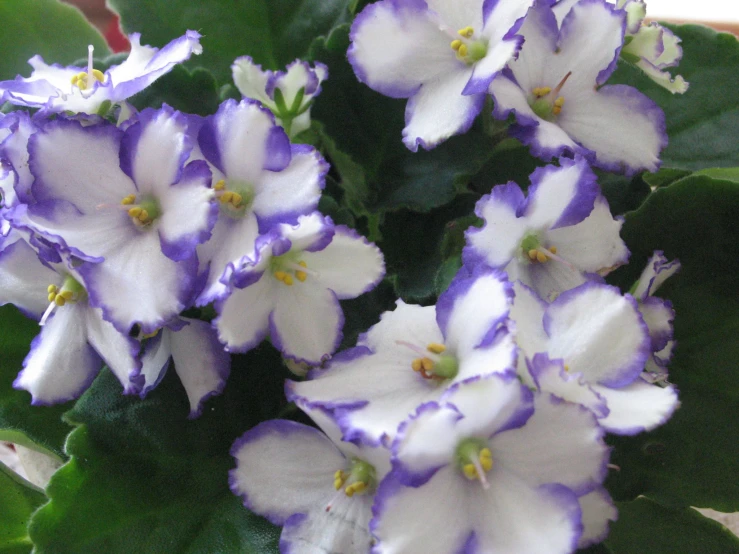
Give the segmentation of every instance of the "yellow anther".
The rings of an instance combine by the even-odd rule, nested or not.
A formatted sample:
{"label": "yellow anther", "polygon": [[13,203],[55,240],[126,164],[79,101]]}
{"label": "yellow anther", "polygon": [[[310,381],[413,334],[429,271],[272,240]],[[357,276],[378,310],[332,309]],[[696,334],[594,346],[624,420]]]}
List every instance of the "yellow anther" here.
{"label": "yellow anther", "polygon": [[553,106],[552,108],[552,112],[554,115],[558,115],[561,113],[562,109],[560,106]]}
{"label": "yellow anther", "polygon": [[451,48],[457,52],[462,45],[463,44],[461,40],[457,39],[456,39],[451,42]]}
{"label": "yellow anther", "polygon": [[463,58],[467,56],[468,52],[468,48],[467,45],[463,44],[462,44],[457,51],[459,55],[459,56],[463,57]]}
{"label": "yellow anther", "polygon": [[569,373],[570,369],[569,365],[565,364],[564,367],[564,371]]}
{"label": "yellow anther", "polygon": [[277,280],[281,281],[285,282],[284,281],[287,276],[287,274],[283,271],[276,271],[275,273],[274,271],[274,276]]}
{"label": "yellow anther", "polygon": [[476,469],[474,465],[475,464],[470,463],[469,464],[465,464],[462,468],[462,470],[464,474],[468,479],[473,480],[477,478],[478,477]]}
{"label": "yellow anther", "polygon": [[562,107],[563,106],[565,102],[565,98],[561,96],[554,101],[554,105],[560,107]]}
{"label": "yellow anther", "polygon": [[130,208],[127,213],[130,217],[134,218],[138,218],[144,210],[141,207],[137,206],[136,207]]}
{"label": "yellow anther", "polygon": [[149,214],[147,210],[143,209],[142,209],[140,214],[138,215],[137,219],[142,223],[146,223],[149,219]]}
{"label": "yellow anther", "polygon": [[486,472],[490,471],[493,466],[493,462],[492,453],[489,448],[485,448],[480,451],[479,459],[482,469]]}
{"label": "yellow anther", "polygon": [[443,353],[446,349],[446,348],[443,344],[435,343],[431,343],[427,346],[427,350],[435,354],[439,354]]}
{"label": "yellow anther", "polygon": [[430,358],[426,357],[420,359],[421,363],[423,369],[428,372],[433,370],[434,366],[434,362]]}
{"label": "yellow anther", "polygon": [[217,191],[220,191],[225,189],[226,185],[225,180],[221,179],[214,184],[213,189]]}
{"label": "yellow anther", "polygon": [[220,202],[226,204],[224,203],[229,203],[233,200],[234,193],[230,191],[225,191],[220,197]]}
{"label": "yellow anther", "polygon": [[537,262],[544,263],[549,259],[546,255],[546,254],[540,251],[538,251],[536,255]]}
{"label": "yellow anther", "polygon": [[337,470],[334,475],[334,486],[335,490],[339,490],[342,486],[346,480],[346,477],[342,470]]}
{"label": "yellow anther", "polygon": [[540,98],[545,96],[551,93],[551,87],[535,87],[532,92],[535,96]]}
{"label": "yellow anther", "polygon": [[125,197],[121,200],[121,204],[124,205],[130,205],[134,203],[136,199],[135,195],[132,194]]}
{"label": "yellow anther", "polygon": [[528,251],[528,255],[529,257],[532,261],[536,260],[538,252],[536,249],[532,249]]}
{"label": "yellow anther", "polygon": [[360,494],[367,489],[367,484],[361,481],[353,483],[345,488],[345,494],[351,498],[354,494]]}
{"label": "yellow anther", "polygon": [[291,275],[287,274],[286,274],[284,279],[282,281],[285,285],[292,286],[294,282],[294,281]]}
{"label": "yellow anther", "polygon": [[61,307],[65,305],[66,301],[64,297],[60,295],[56,295],[53,301],[55,302],[58,307]]}
{"label": "yellow anther", "polygon": [[412,361],[411,365],[412,369],[416,372],[420,372],[423,367],[421,358],[417,358]]}
{"label": "yellow anther", "polygon": [[467,38],[471,38],[474,33],[474,29],[470,26],[468,26],[464,28],[459,30],[458,33],[461,36]]}
{"label": "yellow anther", "polygon": [[80,74],[75,74],[71,79],[71,84],[76,86],[80,78]]}
{"label": "yellow anther", "polygon": [[52,284],[50,284],[47,288],[47,292],[50,293],[55,293],[58,291],[58,287],[56,285]]}
{"label": "yellow anther", "polygon": [[73,292],[69,290],[65,290],[60,293],[60,297],[61,296],[67,301],[71,300],[73,298],[74,294]]}
{"label": "yellow anther", "polygon": [[92,74],[94,78],[100,82],[104,82],[104,74],[101,70],[93,69]]}
{"label": "yellow anther", "polygon": [[549,248],[549,251],[554,254],[558,253],[557,252],[557,247],[555,246],[553,246]]}
{"label": "yellow anther", "polygon": [[54,302],[56,298],[56,292],[50,292],[48,295],[48,301],[50,302]]}
{"label": "yellow anther", "polygon": [[307,273],[303,271],[298,271],[300,270],[296,271],[295,272],[295,276],[299,281],[304,282],[307,278]]}
{"label": "yellow anther", "polygon": [[307,268],[307,263],[304,261],[299,261],[298,264],[300,267]]}
{"label": "yellow anther", "polygon": [[234,207],[238,207],[241,203],[243,199],[241,195],[238,193],[234,192],[231,199],[231,203]]}

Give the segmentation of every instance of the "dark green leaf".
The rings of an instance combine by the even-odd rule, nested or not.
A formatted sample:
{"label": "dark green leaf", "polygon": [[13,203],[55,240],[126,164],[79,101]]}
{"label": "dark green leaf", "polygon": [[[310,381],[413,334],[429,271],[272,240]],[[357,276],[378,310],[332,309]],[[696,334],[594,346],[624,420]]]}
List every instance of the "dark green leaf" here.
{"label": "dark green leaf", "polygon": [[89,43],[95,46],[95,56],[104,56],[110,53],[103,38],[86,20],[78,9],[56,0],[13,0],[0,3],[0,19],[3,31],[0,35],[0,49],[2,56],[0,63],[0,80],[12,79],[18,74],[29,76],[33,69],[25,62],[35,55],[41,55],[47,63],[71,64],[76,60],[86,55]]}
{"label": "dark green leaf", "polygon": [[614,437],[610,440],[615,447],[611,461],[622,469],[610,474],[608,485],[617,500],[630,500],[642,493],[666,505],[708,507],[724,511],[739,511],[739,428],[736,424],[739,411],[739,295],[739,234],[736,215],[739,211],[739,184],[700,176],[691,176],[653,192],[639,210],[627,215],[622,235],[633,254],[629,266],[615,273],[614,280],[627,289],[638,276],[652,250],[662,249],[668,258],[679,258],[683,265],[681,272],[666,283],[658,294],[671,300],[676,311],[675,334],[678,346],[670,367],[670,379],[679,389],[682,406],[667,424],[653,432],[630,437]]}
{"label": "dark green leaf", "polygon": [[57,406],[31,406],[31,395],[27,392],[13,389],[12,384],[22,367],[22,363],[28,352],[31,341],[39,331],[38,323],[22,316],[18,310],[9,305],[0,307],[0,440],[21,444],[30,448],[40,450],[58,456],[63,456],[62,450],[65,438],[71,429],[61,419],[62,414],[71,404]]}
{"label": "dark green leaf", "polygon": [[596,171],[602,192],[608,201],[611,212],[615,215],[620,214],[637,209],[651,192],[650,186],[645,181],[642,177],[649,174],[640,175],[636,175],[632,178],[628,178],[620,175],[612,174],[600,171]]}
{"label": "dark green leaf", "polygon": [[612,525],[606,544],[611,554],[633,554],[640,552],[652,554],[739,554],[739,539],[720,524],[703,516],[695,510],[688,508],[675,510],[666,508],[646,498],[641,498],[632,502],[618,503],[619,515],[618,521]]}
{"label": "dark green leaf", "polygon": [[663,168],[655,173],[644,173],[642,176],[643,180],[651,187],[656,188],[667,186],[685,177],[689,176],[691,172],[687,170],[668,168]]}
{"label": "dark green leaf", "polygon": [[668,167],[694,170],[709,167],[739,166],[739,59],[739,44],[735,36],[727,33],[718,33],[710,28],[693,25],[669,26],[681,38],[684,55],[677,71],[691,84],[688,90],[684,95],[673,95],[647,78],[635,67],[621,66],[611,81],[633,85],[656,101],[665,111],[669,144],[662,154],[663,163]]}
{"label": "dark green leaf", "polygon": [[182,66],[175,66],[171,72],[156,81],[150,86],[129,100],[139,110],[149,107],[159,108],[164,102],[175,109],[186,113],[206,116],[216,112],[220,103],[220,99],[214,78],[210,72],[204,69],[197,69],[190,71]]}
{"label": "dark green leaf", "polygon": [[55,474],[48,488],[50,502],[33,517],[30,532],[39,553],[104,552],[108,554],[135,552],[178,554],[223,552],[264,553],[277,552],[279,529],[245,509],[228,488],[228,472],[235,464],[229,453],[233,441],[258,421],[275,417],[286,404],[282,390],[286,371],[277,352],[268,343],[246,355],[234,357],[235,366],[223,395],[208,401],[201,417],[195,420],[187,420],[188,404],[184,391],[173,370],[144,400],[123,396],[121,385],[109,371],[104,372],[66,417],[78,427],[71,435],[65,447],[72,460]]}
{"label": "dark green leaf", "polygon": [[355,345],[359,334],[366,332],[369,328],[378,322],[382,313],[394,309],[396,298],[392,285],[387,280],[382,282],[373,290],[354,299],[341,301],[345,317],[345,322],[343,330],[344,335],[340,349],[348,348]]}
{"label": "dark green leaf", "polygon": [[0,554],[28,554],[31,550],[32,545],[28,535],[27,527],[31,514],[42,504],[46,501],[46,496],[30,483],[21,478],[6,466],[0,462]]}
{"label": "dark green leaf", "polygon": [[230,0],[201,0],[194,2],[187,0],[109,0],[107,4],[120,15],[123,28],[126,32],[142,32],[142,43],[160,47],[191,29],[202,33],[203,54],[192,58],[187,64],[191,67],[204,67],[213,72],[220,85],[231,81],[231,65],[238,56],[249,55],[266,69],[281,69],[296,58],[305,57],[311,43],[316,36],[327,33],[335,26],[349,18],[348,0],[253,0],[237,2]]}

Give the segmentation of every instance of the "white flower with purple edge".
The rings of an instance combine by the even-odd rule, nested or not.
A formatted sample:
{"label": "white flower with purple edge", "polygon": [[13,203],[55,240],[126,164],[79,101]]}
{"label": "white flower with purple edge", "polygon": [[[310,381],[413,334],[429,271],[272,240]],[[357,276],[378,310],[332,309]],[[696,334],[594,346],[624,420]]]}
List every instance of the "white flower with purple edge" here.
{"label": "white flower with purple edge", "polygon": [[231,453],[236,459],[236,468],[230,471],[229,481],[232,492],[241,497],[248,509],[283,527],[280,539],[280,551],[284,553],[316,553],[335,552],[343,554],[367,554],[373,541],[369,529],[375,490],[390,468],[389,453],[386,449],[353,444],[341,441],[339,432],[334,423],[321,411],[299,406],[316,422],[324,433],[312,427],[286,420],[273,420],[262,422],[247,432],[233,444]]}
{"label": "white flower with purple edge", "polygon": [[467,244],[463,252],[463,261],[468,268],[483,264],[505,270],[511,280],[518,280],[535,289],[543,299],[552,300],[559,294],[592,279],[600,279],[598,274],[627,262],[629,253],[619,234],[623,221],[612,217],[606,200],[600,194],[596,178],[583,158],[579,157],[573,161],[563,157],[560,161],[561,167],[549,166],[537,169],[532,175],[527,198],[515,182],[497,186],[477,203],[476,214],[486,222],[482,228],[470,228],[466,233]]}
{"label": "white flower with purple edge", "polygon": [[27,203],[32,202],[31,188],[33,180],[28,164],[29,156],[27,145],[30,137],[36,130],[36,126],[30,116],[26,112],[18,110],[5,115],[0,122],[0,192],[2,196],[2,204],[6,207],[13,207],[20,202]]}
{"label": "white flower with purple edge", "polygon": [[473,379],[456,385],[443,403],[423,404],[410,419],[402,424],[392,448],[392,471],[378,490],[371,529],[380,541],[373,549],[373,554],[485,552],[505,554],[532,553],[568,553],[575,550],[583,530],[579,497],[596,490],[606,476],[609,449],[602,440],[603,432],[590,412],[546,394],[533,394],[511,374],[496,374],[480,379]]}
{"label": "white flower with purple edge", "polygon": [[338,300],[356,297],[372,289],[383,277],[385,272],[382,254],[376,246],[345,226],[334,226],[330,218],[315,213],[298,217],[297,225],[281,224],[257,240],[256,253],[230,265],[223,279],[229,286],[229,294],[215,303],[219,315],[214,321],[221,340],[231,352],[244,352],[256,346],[269,334],[272,344],[286,356],[312,364],[318,364],[335,351],[341,340],[344,315]]}
{"label": "white flower with purple edge", "polygon": [[30,58],[29,63],[34,69],[30,77],[24,78],[19,76],[14,80],[0,82],[0,93],[5,94],[5,100],[17,105],[40,108],[45,112],[66,112],[96,114],[102,107],[121,102],[144,89],[179,63],[186,61],[193,54],[201,54],[200,34],[194,31],[187,31],[185,35],[174,40],[160,49],[140,44],[140,33],[135,33],[129,36],[131,48],[128,58],[119,65],[112,66],[103,73],[93,68],[93,46],[88,47],[88,68],[70,66],[65,68],[56,64],[47,65],[39,55]]}
{"label": "white flower with purple edge", "polygon": [[142,397],[158,385],[168,369],[171,360],[174,364],[174,368],[186,392],[190,406],[189,418],[193,419],[201,415],[203,403],[209,398],[222,392],[230,371],[230,356],[218,341],[216,332],[208,322],[187,318],[178,318],[161,329],[152,337],[148,337],[143,349],[141,357],[142,368],[140,373],[144,380],[140,388]]}
{"label": "white flower with purple edge", "polygon": [[599,418],[599,424],[614,434],[631,435],[652,429],[666,422],[678,406],[677,391],[670,386],[664,388],[644,382],[640,377],[651,351],[649,332],[633,297],[621,294],[615,287],[591,282],[565,292],[549,305],[539,299],[533,291],[520,283],[515,285],[515,296],[512,315],[517,327],[517,342],[521,351],[519,374],[525,383],[534,384],[540,391],[552,393],[566,400],[586,406]]}
{"label": "white flower with purple edge", "polygon": [[135,323],[147,334],[159,329],[189,304],[197,270],[196,245],[208,239],[216,218],[218,208],[210,188],[211,173],[204,161],[186,162],[192,147],[187,135],[187,121],[183,115],[166,107],[160,110],[143,110],[136,121],[123,132],[111,124],[103,123],[87,126],[60,117],[48,123],[31,137],[29,144],[31,171],[35,178],[32,191],[36,204],[15,207],[10,217],[14,224],[27,227],[86,263],[77,268],[85,283],[91,304],[102,309],[105,318],[126,334]]}
{"label": "white flower with purple edge", "polygon": [[264,70],[247,55],[235,59],[232,69],[234,83],[239,91],[244,97],[258,100],[272,112],[289,136],[293,137],[310,127],[310,111],[314,98],[321,93],[321,83],[328,78],[328,66],[316,61],[313,68],[303,60],[296,60],[287,66],[286,71],[276,71]]}
{"label": "white flower with purple edge", "polygon": [[345,440],[359,440],[369,444],[390,443],[400,423],[412,414],[422,403],[441,399],[454,384],[466,379],[495,372],[513,371],[516,364],[516,348],[509,330],[508,316],[511,303],[511,286],[500,272],[480,267],[473,276],[462,271],[440,298],[435,306],[408,305],[399,300],[394,311],[382,313],[381,320],[358,339],[358,346],[334,357],[326,369],[312,370],[307,381],[286,383],[287,398],[330,410],[343,430]]}
{"label": "white flower with purple edge", "polygon": [[124,393],[136,393],[143,380],[140,376],[141,363],[137,359],[139,347],[136,341],[119,332],[108,322],[104,320],[101,310],[90,305],[81,278],[68,263],[49,263],[40,259],[34,249],[14,232],[12,236],[5,237],[0,248],[0,304],[12,303],[29,316],[40,320],[41,332],[32,342],[30,351],[13,386],[31,392],[33,405],[64,402],[78,397],[90,384],[104,364],[108,366],[124,386]]}
{"label": "white flower with purple edge", "polygon": [[313,212],[317,207],[328,169],[328,165],[314,148],[306,145],[291,145],[285,132],[275,124],[273,115],[254,100],[244,100],[238,103],[230,99],[221,105],[217,113],[204,121],[198,135],[198,144],[204,158],[210,164],[213,175],[213,187],[220,204],[220,212],[210,240],[198,246],[197,250],[202,272],[208,271],[205,287],[197,299],[197,305],[206,305],[227,293],[226,285],[219,280],[229,264],[253,253],[257,236],[278,223],[296,223],[299,216]]}
{"label": "white flower with purple edge", "polygon": [[533,0],[382,0],[366,7],[353,21],[350,37],[352,42],[348,52],[348,58],[359,80],[382,94],[396,98],[409,98],[406,110],[406,125],[402,135],[405,145],[415,152],[419,146],[430,149],[449,137],[467,131],[482,108],[489,84],[521,47],[522,38],[515,33]]}
{"label": "white flower with purple edge", "polygon": [[525,42],[517,59],[509,64],[506,71],[491,83],[490,92],[495,101],[494,118],[506,120],[511,113],[515,113],[516,123],[510,129],[511,135],[528,145],[535,156],[548,160],[567,152],[583,154],[594,165],[609,171],[630,174],[643,170],[656,171],[660,166],[659,153],[667,144],[664,112],[654,102],[634,88],[623,85],[603,85],[616,67],[624,36],[627,15],[604,0],[583,0],[574,6],[565,18],[560,29],[551,8],[543,1],[539,1],[529,12],[521,29]]}

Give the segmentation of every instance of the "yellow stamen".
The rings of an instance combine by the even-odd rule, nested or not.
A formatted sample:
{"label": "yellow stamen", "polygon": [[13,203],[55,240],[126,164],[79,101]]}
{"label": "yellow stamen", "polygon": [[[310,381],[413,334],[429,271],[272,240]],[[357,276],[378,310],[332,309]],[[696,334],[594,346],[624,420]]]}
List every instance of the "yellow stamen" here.
{"label": "yellow stamen", "polygon": [[307,268],[307,263],[304,261],[299,261],[298,264],[300,267]]}
{"label": "yellow stamen", "polygon": [[48,295],[48,301],[50,302],[54,302],[56,298],[56,292],[50,292]]}
{"label": "yellow stamen", "polygon": [[225,189],[226,185],[225,180],[221,179],[214,184],[213,188],[217,191],[221,191]]}
{"label": "yellow stamen", "polygon": [[543,252],[539,251],[537,251],[536,257],[537,261],[541,263],[545,263],[549,258]]}
{"label": "yellow stamen", "polygon": [[345,475],[341,470],[337,470],[334,475],[334,486],[335,490],[339,490],[342,486],[346,480],[346,476]]}
{"label": "yellow stamen", "polygon": [[61,296],[67,301],[71,300],[73,298],[74,294],[73,292],[69,290],[65,290],[60,293],[60,297]]}
{"label": "yellow stamen", "polygon": [[457,39],[456,39],[451,42],[451,48],[457,52],[462,45],[463,44],[461,40]]}
{"label": "yellow stamen", "polygon": [[493,460],[491,451],[487,448],[480,451],[479,459],[482,469],[486,472],[490,471],[493,466]]}
{"label": "yellow stamen", "polygon": [[55,293],[58,291],[58,287],[56,285],[50,284],[47,288],[47,292],[50,293]]}
{"label": "yellow stamen", "polygon": [[226,204],[226,203],[230,203],[233,199],[234,193],[230,191],[225,191],[220,197],[220,202]]}
{"label": "yellow stamen", "polygon": [[558,253],[557,252],[557,247],[555,246],[553,246],[549,248],[549,251],[554,254]]}
{"label": "yellow stamen", "polygon": [[554,101],[554,105],[560,107],[562,107],[563,106],[565,102],[565,98],[561,96]]}
{"label": "yellow stamen", "polygon": [[231,203],[234,207],[238,207],[241,203],[243,199],[241,195],[238,193],[234,192],[231,199]]}
{"label": "yellow stamen", "polygon": [[66,299],[62,296],[57,294],[53,301],[55,302],[58,307],[62,307],[66,304]]}
{"label": "yellow stamen", "polygon": [[541,98],[547,95],[552,91],[551,87],[537,87],[535,88],[534,88],[532,92],[533,92],[534,96]]}
{"label": "yellow stamen", "polygon": [[463,44],[462,44],[457,51],[458,51],[459,56],[463,58],[466,57],[468,53],[468,49],[467,45]]}
{"label": "yellow stamen", "polygon": [[435,343],[431,343],[427,346],[427,350],[435,354],[439,354],[443,353],[446,349],[446,348],[443,344]]}
{"label": "yellow stamen", "polygon": [[147,210],[143,209],[142,209],[140,214],[138,215],[137,219],[142,223],[146,223],[149,219],[149,214]]}
{"label": "yellow stamen", "polygon": [[569,365],[565,364],[564,367],[565,372],[569,372],[570,370],[570,369]]}
{"label": "yellow stamen", "polygon": [[420,372],[423,367],[422,362],[420,358],[417,358],[413,360],[411,365],[412,369],[416,372]]}
{"label": "yellow stamen", "polygon": [[100,70],[94,69],[93,68],[92,74],[94,78],[100,82],[104,82],[104,74]]}
{"label": "yellow stamen", "polygon": [[141,207],[137,206],[136,207],[130,208],[127,213],[130,217],[134,218],[138,218],[144,210]]}
{"label": "yellow stamen", "polygon": [[430,358],[426,357],[420,359],[422,367],[425,371],[429,372],[433,370],[434,366],[434,362]]}
{"label": "yellow stamen", "polygon": [[284,279],[282,281],[285,285],[292,286],[294,283],[293,277],[288,274],[286,274]]}
{"label": "yellow stamen", "polygon": [[468,26],[464,28],[459,30],[458,33],[461,36],[465,38],[471,38],[474,33],[474,29],[470,26]]}
{"label": "yellow stamen", "polygon": [[284,271],[276,271],[275,273],[274,271],[274,276],[277,280],[282,281],[284,282],[287,275]]}
{"label": "yellow stamen", "polygon": [[132,194],[125,197],[121,200],[121,204],[124,205],[130,205],[134,203],[136,199],[135,195]]}
{"label": "yellow stamen", "polygon": [[528,251],[528,255],[529,257],[532,261],[536,260],[538,252],[536,249],[532,249]]}
{"label": "yellow stamen", "polygon": [[462,470],[464,474],[468,479],[473,480],[477,478],[477,472],[475,466],[471,463],[470,463],[463,466]]}
{"label": "yellow stamen", "polygon": [[295,272],[295,276],[299,281],[304,282],[307,278],[307,273],[303,271],[298,271],[300,270],[296,271]]}
{"label": "yellow stamen", "polygon": [[359,481],[354,483],[350,485],[345,488],[345,493],[348,497],[352,497],[355,494],[360,494],[367,489],[367,484],[363,482]]}

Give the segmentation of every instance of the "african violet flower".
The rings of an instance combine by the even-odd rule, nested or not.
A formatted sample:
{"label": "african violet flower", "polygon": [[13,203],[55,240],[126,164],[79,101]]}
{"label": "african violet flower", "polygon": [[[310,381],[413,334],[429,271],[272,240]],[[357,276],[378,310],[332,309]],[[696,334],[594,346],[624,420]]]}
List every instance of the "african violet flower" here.
{"label": "african violet flower", "polygon": [[14,383],[14,387],[31,392],[33,404],[50,404],[67,401],[77,397],[88,387],[103,365],[107,365],[124,385],[126,393],[136,392],[142,381],[138,374],[142,364],[136,359],[139,343],[119,332],[104,319],[102,311],[90,305],[82,279],[69,263],[49,263],[41,260],[31,246],[12,231],[0,244],[0,304],[12,303],[27,314],[35,318],[41,318],[41,331],[31,344],[31,349],[23,364],[23,368]]}
{"label": "african violet flower", "polygon": [[439,298],[436,306],[408,305],[399,300],[395,311],[382,313],[381,321],[360,337],[357,347],[335,356],[326,369],[312,371],[307,382],[288,382],[286,387],[289,398],[332,410],[348,441],[360,439],[368,443],[391,442],[399,425],[424,402],[441,399],[449,387],[463,380],[490,373],[510,371],[515,367],[516,349],[508,329],[508,316],[511,300],[511,287],[499,271],[481,268],[473,276],[462,273]]}
{"label": "african violet flower", "polygon": [[223,280],[229,283],[229,295],[215,303],[219,315],[215,322],[221,340],[230,351],[243,352],[255,347],[269,334],[272,344],[287,356],[313,364],[318,364],[339,346],[344,319],[339,299],[354,298],[374,288],[384,275],[383,256],[376,246],[346,227],[333,225],[331,220],[315,213],[299,217],[296,225],[280,224],[257,240],[256,252],[231,265]]}
{"label": "african violet flower", "polygon": [[185,116],[166,107],[160,110],[144,110],[137,121],[124,132],[107,123],[84,126],[78,122],[61,118],[49,122],[31,137],[29,144],[31,173],[36,177],[32,189],[36,204],[16,206],[11,216],[15,225],[26,226],[85,262],[77,268],[85,283],[91,304],[102,309],[105,317],[125,334],[137,322],[145,334],[155,331],[186,307],[191,297],[197,266],[195,247],[209,237],[218,209],[209,186],[211,175],[206,163],[199,160],[183,165],[191,150]]}
{"label": "african violet flower", "polygon": [[600,195],[595,176],[582,157],[572,161],[562,157],[560,168],[549,166],[537,169],[532,175],[527,198],[515,182],[497,186],[477,203],[476,214],[486,222],[482,228],[470,228],[466,233],[467,245],[463,252],[463,259],[468,267],[482,264],[505,269],[511,280],[518,280],[535,289],[543,299],[552,300],[560,293],[579,285],[627,261],[629,253],[619,234],[622,221],[612,217],[606,200]]}
{"label": "african violet flower", "polygon": [[47,65],[39,55],[30,58],[29,63],[34,69],[30,77],[24,78],[19,76],[14,80],[0,82],[0,93],[4,95],[6,101],[23,106],[41,108],[46,112],[68,112],[92,114],[108,110],[112,105],[123,101],[144,89],[179,63],[186,61],[193,54],[199,54],[203,51],[199,42],[200,34],[194,31],[187,31],[185,35],[172,41],[161,49],[140,44],[140,33],[135,33],[129,36],[131,51],[127,59],[120,64],[112,66],[103,73],[93,68],[93,46],[88,47],[88,68],[71,66],[63,67],[55,64]]}
{"label": "african violet flower", "polygon": [[2,204],[6,207],[12,207],[21,202],[27,203],[32,201],[31,187],[33,180],[28,163],[29,157],[27,145],[31,134],[36,131],[36,127],[29,115],[23,111],[15,111],[1,117],[0,124],[0,192],[2,196]]}
{"label": "african violet flower", "polygon": [[[608,0],[619,8],[625,10],[627,14],[627,22],[624,46],[621,52],[621,59],[632,63],[638,67],[653,81],[671,92],[681,94],[687,91],[688,84],[680,74],[673,78],[666,68],[677,66],[682,57],[682,50],[679,45],[681,41],[672,31],[655,22],[645,24],[646,10],[646,3],[641,0]],[[552,6],[559,23],[578,0],[561,0]]]}
{"label": "african violet flower", "polygon": [[229,475],[231,491],[242,497],[248,509],[269,519],[274,524],[283,526],[280,542],[280,552],[334,552],[344,554],[367,554],[373,541],[368,530],[374,494],[378,484],[389,470],[389,452],[383,448],[376,448],[343,442],[334,423],[321,412],[300,405],[324,432],[292,421],[273,420],[260,423],[237,440],[230,451],[238,463]]}
{"label": "african violet flower", "polygon": [[404,144],[415,152],[420,145],[429,150],[450,136],[468,130],[484,104],[488,85],[520,48],[522,38],[515,34],[533,0],[499,0],[494,2],[478,0],[383,0],[367,6],[356,18],[351,29],[352,43],[347,54],[359,80],[381,93],[396,98],[409,98],[406,110],[406,126],[403,132]]}
{"label": "african violet flower", "polygon": [[253,253],[259,232],[265,232],[278,223],[296,223],[298,216],[313,212],[317,207],[328,166],[315,149],[306,145],[291,145],[283,129],[275,125],[273,115],[254,100],[244,100],[239,103],[229,100],[221,105],[217,113],[207,118],[200,129],[198,142],[204,158],[211,164],[215,193],[220,203],[220,212],[210,240],[199,246],[197,250],[202,269],[208,272],[206,284],[197,301],[198,306],[208,304],[226,293],[226,285],[219,281],[227,265]]}
{"label": "african violet flower", "polygon": [[535,384],[540,390],[554,394],[566,400],[584,405],[594,412],[605,429],[616,434],[635,434],[662,424],[670,417],[678,405],[676,390],[672,387],[658,387],[639,379],[649,355],[651,343],[647,327],[632,296],[622,294],[614,287],[596,283],[587,283],[562,294],[552,304],[546,304],[524,285],[516,284],[512,317],[516,324],[518,345],[521,350],[519,372],[524,382]]}
{"label": "african violet flower", "polygon": [[265,71],[248,56],[236,58],[232,66],[233,80],[238,90],[244,97],[258,100],[274,114],[278,122],[292,138],[310,127],[310,111],[314,98],[321,93],[321,83],[328,78],[328,67],[318,61],[312,68],[307,62],[296,60],[287,66],[286,71]]}
{"label": "african violet flower", "polygon": [[142,364],[141,374],[144,378],[140,393],[142,397],[158,385],[168,369],[171,360],[174,364],[174,368],[184,387],[190,404],[190,419],[200,415],[204,401],[222,392],[230,370],[230,357],[218,341],[216,332],[208,322],[187,318],[178,318],[147,338],[141,358]]}
{"label": "african violet flower", "polygon": [[422,405],[413,417],[402,425],[392,448],[393,471],[379,487],[371,529],[380,542],[373,548],[373,554],[404,554],[478,552],[515,553],[568,553],[574,551],[582,533],[581,512],[578,497],[594,490],[605,478],[608,450],[594,416],[583,408],[566,403],[548,394],[533,394],[511,374],[498,374],[456,385],[443,404],[431,403]]}
{"label": "african violet flower", "polygon": [[659,153],[667,144],[664,113],[654,102],[634,88],[623,85],[603,85],[615,69],[624,37],[626,14],[603,0],[582,0],[571,9],[559,28],[554,14],[546,1],[539,0],[528,14],[521,29],[525,42],[517,60],[511,62],[506,73],[492,82],[490,92],[495,101],[494,117],[505,120],[514,111],[517,123],[511,129],[511,134],[529,146],[535,156],[548,160],[565,152],[584,154],[594,165],[607,170],[630,174],[643,170],[654,171],[660,166]]}

